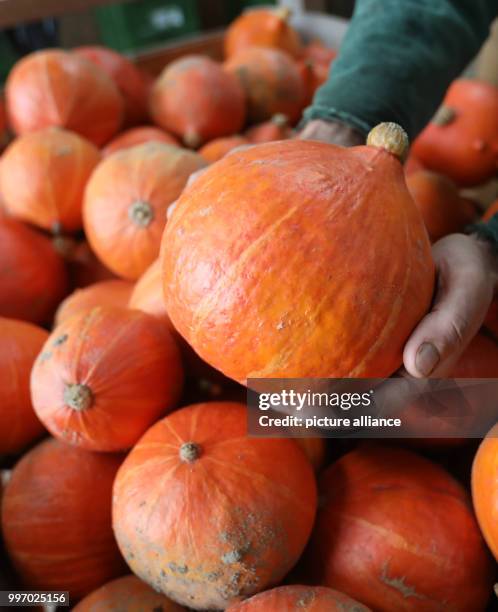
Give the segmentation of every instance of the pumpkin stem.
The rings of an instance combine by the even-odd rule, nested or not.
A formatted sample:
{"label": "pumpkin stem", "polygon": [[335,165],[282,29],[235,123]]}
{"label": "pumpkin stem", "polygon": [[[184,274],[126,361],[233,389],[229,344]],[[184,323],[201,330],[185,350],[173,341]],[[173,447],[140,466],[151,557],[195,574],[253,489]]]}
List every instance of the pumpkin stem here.
{"label": "pumpkin stem", "polygon": [[277,113],[271,118],[271,122],[277,126],[278,127],[283,128],[287,126],[289,122],[288,118],[285,114],[281,113]]}
{"label": "pumpkin stem", "polygon": [[137,200],[131,204],[128,210],[129,217],[137,226],[142,227],[148,227],[152,221],[154,217],[154,212],[151,206],[147,201]]}
{"label": "pumpkin stem", "polygon": [[195,461],[200,457],[201,453],[201,447],[197,444],[193,442],[188,442],[183,444],[180,448],[179,454],[180,458],[183,462],[189,463],[193,463]]}
{"label": "pumpkin stem", "polygon": [[65,404],[77,412],[81,412],[91,407],[93,403],[93,395],[91,390],[88,386],[81,384],[66,384],[64,389],[63,398]]}
{"label": "pumpkin stem", "polygon": [[454,109],[450,107],[444,105],[439,108],[434,116],[430,122],[438,126],[444,126],[449,124],[453,122],[456,117],[456,113]]}
{"label": "pumpkin stem", "polygon": [[274,10],[273,13],[275,16],[283,21],[287,21],[290,17],[292,13],[291,9],[289,7],[283,6]]}
{"label": "pumpkin stem", "polygon": [[199,134],[194,130],[192,131],[187,131],[183,138],[183,143],[188,147],[192,149],[196,149],[202,144],[202,140]]}
{"label": "pumpkin stem", "polygon": [[396,123],[388,122],[384,122],[376,126],[369,132],[366,144],[370,146],[382,148],[402,161],[406,158],[409,148],[409,141],[408,136],[403,128]]}

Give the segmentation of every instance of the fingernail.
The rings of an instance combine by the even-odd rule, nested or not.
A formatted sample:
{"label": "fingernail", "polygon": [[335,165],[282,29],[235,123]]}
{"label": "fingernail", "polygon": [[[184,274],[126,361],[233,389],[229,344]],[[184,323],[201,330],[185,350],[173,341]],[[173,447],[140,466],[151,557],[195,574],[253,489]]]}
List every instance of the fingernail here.
{"label": "fingernail", "polygon": [[435,346],[431,343],[426,342],[426,343],[421,344],[416,354],[415,361],[415,367],[422,376],[429,376],[440,361],[440,355]]}

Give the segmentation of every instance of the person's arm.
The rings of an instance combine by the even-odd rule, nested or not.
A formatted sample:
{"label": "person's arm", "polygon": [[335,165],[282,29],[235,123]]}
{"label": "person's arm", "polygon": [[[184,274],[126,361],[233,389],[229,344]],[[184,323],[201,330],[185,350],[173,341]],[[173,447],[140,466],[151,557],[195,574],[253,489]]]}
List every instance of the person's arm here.
{"label": "person's arm", "polygon": [[420,132],[434,114],[452,80],[458,76],[477,53],[488,34],[491,22],[498,12],[497,0],[356,0],[354,15],[328,80],[316,93],[312,104],[305,112],[301,137],[314,138],[336,142],[336,134],[331,139],[323,132],[328,122],[345,126],[354,136],[342,138],[348,144],[356,144],[376,125],[384,121],[392,121],[401,125],[412,139]]}

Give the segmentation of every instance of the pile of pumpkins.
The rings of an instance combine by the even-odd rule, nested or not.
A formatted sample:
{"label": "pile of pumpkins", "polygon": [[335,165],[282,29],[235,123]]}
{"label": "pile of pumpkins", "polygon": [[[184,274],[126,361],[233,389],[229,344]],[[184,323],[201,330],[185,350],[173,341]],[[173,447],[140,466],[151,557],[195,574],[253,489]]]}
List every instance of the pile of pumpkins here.
{"label": "pile of pumpkins", "polygon": [[[251,377],[388,377],[399,368],[405,340],[430,307],[436,278],[429,243],[474,221],[478,208],[458,191],[492,178],[498,157],[497,90],[482,83],[459,79],[450,87],[444,107],[417,140],[404,168],[408,143],[401,127],[385,123],[372,130],[366,146],[348,149],[294,138],[293,129],[317,87],[325,80],[336,53],[316,41],[305,46],[283,12],[260,9],[239,17],[226,31],[224,64],[202,56],[187,56],[170,63],[156,81],[118,53],[99,47],[38,52],[21,59],[7,79],[0,131],[13,135],[0,160],[0,452],[3,463],[1,526],[4,550],[15,573],[5,587],[69,591],[75,611],[225,610],[245,612],[484,611],[492,593],[498,555],[498,430],[492,430],[477,449],[458,440],[393,445],[309,438],[260,438],[248,436],[244,386]],[[497,307],[494,303],[485,326],[462,355],[453,376],[498,377]],[[465,484],[472,463],[472,498]]]}

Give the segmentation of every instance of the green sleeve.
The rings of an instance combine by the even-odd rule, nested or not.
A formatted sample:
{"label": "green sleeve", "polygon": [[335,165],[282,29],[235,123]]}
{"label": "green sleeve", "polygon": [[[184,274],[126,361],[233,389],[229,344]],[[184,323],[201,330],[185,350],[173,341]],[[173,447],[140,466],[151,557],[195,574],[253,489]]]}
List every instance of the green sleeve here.
{"label": "green sleeve", "polygon": [[328,81],[316,92],[312,105],[305,111],[304,120],[319,119],[340,120],[366,133],[374,126],[383,121],[393,121],[403,126],[411,138],[415,137],[430,120],[441,101],[450,82],[460,74],[475,55],[488,35],[490,23],[498,13],[498,0],[357,0],[353,17]]}

